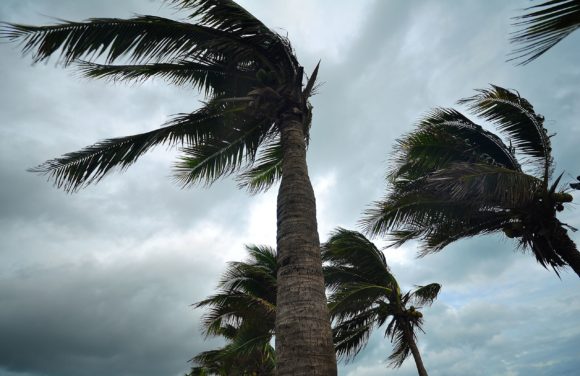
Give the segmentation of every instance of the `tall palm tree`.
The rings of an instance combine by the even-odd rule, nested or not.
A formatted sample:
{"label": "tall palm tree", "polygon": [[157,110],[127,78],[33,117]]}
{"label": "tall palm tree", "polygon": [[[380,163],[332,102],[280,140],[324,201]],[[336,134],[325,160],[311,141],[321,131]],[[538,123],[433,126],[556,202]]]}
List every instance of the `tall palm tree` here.
{"label": "tall palm tree", "polygon": [[74,65],[87,77],[126,81],[141,81],[154,77],[163,78],[176,85],[188,85],[205,93],[208,99],[200,108],[190,113],[176,116],[158,129],[140,134],[106,140],[46,162],[33,170],[49,176],[59,187],[71,192],[100,180],[113,169],[126,169],[152,147],[163,144],[180,147],[183,154],[176,165],[176,177],[184,187],[199,183],[211,184],[221,177],[236,174],[240,184],[254,192],[266,189],[279,179],[277,235],[279,278],[276,345],[279,375],[331,375],[336,373],[336,363],[324,290],[314,195],[306,164],[306,150],[311,120],[311,107],[307,99],[314,93],[318,66],[307,80],[288,40],[268,28],[251,14],[231,0],[166,0],[188,12],[189,22],[183,22],[152,16],[138,16],[128,19],[106,18],[90,19],[84,22],[64,22],[49,26],[6,24],[0,25],[0,38],[20,43],[23,53],[32,53],[34,62],[46,61],[50,56],[59,55],[64,66]]}
{"label": "tall palm tree", "polygon": [[210,308],[203,318],[203,327],[206,336],[216,336],[223,337],[229,342],[220,349],[203,352],[194,357],[193,361],[200,366],[193,368],[190,375],[211,375],[268,376],[274,374],[275,362],[275,354],[270,342],[274,333],[276,305],[276,281],[278,268],[275,250],[269,247],[251,245],[246,247],[250,258],[244,262],[231,262],[218,285],[219,292],[195,304],[196,308]]}
{"label": "tall palm tree", "polygon": [[527,13],[516,18],[515,26],[520,29],[511,36],[511,42],[520,45],[511,53],[512,57],[508,60],[513,60],[520,61],[518,65],[524,65],[536,59],[558,43],[563,39],[580,27],[580,0],[550,0],[534,6],[526,8]]}
{"label": "tall palm tree", "polygon": [[423,316],[419,309],[425,305],[429,305],[436,299],[441,287],[438,283],[433,283],[423,286],[418,286],[412,291],[402,293],[398,283],[388,267],[384,254],[371,242],[360,233],[339,228],[331,236],[327,243],[323,244],[323,260],[328,263],[324,268],[326,284],[331,293],[329,300],[331,316],[335,321],[334,334],[337,354],[348,360],[354,358],[366,344],[373,329],[387,324],[385,333],[392,341],[394,348],[389,358],[391,367],[400,367],[408,356],[412,354],[420,376],[427,376],[417,345],[417,331],[422,331]]}
{"label": "tall palm tree", "polygon": [[417,129],[398,140],[393,166],[388,175],[390,188],[385,198],[375,203],[362,222],[366,232],[373,235],[390,235],[394,245],[399,245],[411,239],[420,239],[423,247],[421,255],[439,251],[449,244],[462,238],[502,231],[509,237],[517,239],[520,247],[531,251],[542,266],[552,267],[557,274],[560,269],[569,266],[580,276],[580,255],[566,228],[576,230],[557,219],[556,213],[565,209],[563,205],[572,201],[572,196],[563,189],[558,189],[562,174],[552,181],[553,163],[550,136],[543,125],[544,117],[535,113],[531,104],[517,93],[494,85],[490,89],[478,90],[478,94],[458,102],[467,105],[471,112],[491,122],[509,140],[507,145],[496,135],[484,129],[453,109],[436,108],[418,124]]}

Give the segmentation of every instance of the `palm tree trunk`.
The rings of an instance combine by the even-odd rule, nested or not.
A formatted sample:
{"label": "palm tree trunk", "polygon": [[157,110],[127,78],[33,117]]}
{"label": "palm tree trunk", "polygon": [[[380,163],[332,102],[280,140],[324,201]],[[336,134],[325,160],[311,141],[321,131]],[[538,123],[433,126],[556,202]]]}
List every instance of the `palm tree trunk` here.
{"label": "palm tree trunk", "polygon": [[575,243],[571,240],[566,231],[561,224],[558,224],[555,230],[551,240],[552,245],[557,253],[573,270],[580,278],[580,253],[577,249]]}
{"label": "palm tree trunk", "polygon": [[301,118],[297,115],[293,114],[286,117],[280,125],[283,154],[282,179],[278,194],[277,221],[277,253],[279,269],[277,279],[276,343],[277,376],[297,375],[317,375],[332,376],[337,374],[336,361],[326,300],[316,216],[316,207],[314,193],[309,179],[306,161],[306,148]]}
{"label": "palm tree trunk", "polygon": [[405,337],[406,337],[408,343],[415,361],[419,376],[428,376],[427,372],[425,368],[417,346],[411,329],[407,323],[404,326]]}

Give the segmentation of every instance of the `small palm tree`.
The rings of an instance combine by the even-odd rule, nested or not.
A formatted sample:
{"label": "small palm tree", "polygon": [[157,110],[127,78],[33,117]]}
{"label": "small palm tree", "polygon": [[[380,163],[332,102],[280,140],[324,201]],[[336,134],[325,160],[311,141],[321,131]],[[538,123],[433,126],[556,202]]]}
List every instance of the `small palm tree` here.
{"label": "small palm tree", "polygon": [[536,59],[558,43],[563,39],[580,27],[580,0],[549,0],[537,5],[527,8],[528,13],[516,18],[515,26],[519,28],[511,38],[511,42],[522,46],[512,51],[510,60],[519,60],[520,65],[526,64]]}
{"label": "small palm tree", "polygon": [[80,22],[68,22],[47,26],[33,26],[18,24],[0,24],[0,38],[20,43],[23,53],[32,53],[34,62],[46,61],[50,56],[59,55],[64,66],[73,65],[88,77],[124,81],[142,81],[154,77],[166,79],[169,83],[188,86],[205,93],[208,99],[200,108],[188,114],[178,115],[158,129],[140,134],[106,140],[46,162],[32,170],[49,176],[57,186],[70,192],[100,180],[112,170],[127,168],[153,147],[161,145],[180,147],[182,155],[176,165],[176,178],[184,187],[200,183],[211,184],[221,177],[236,174],[240,184],[253,192],[265,190],[281,178],[278,196],[277,247],[280,267],[276,345],[279,375],[336,375],[336,363],[325,296],[317,228],[315,200],[306,165],[306,152],[311,121],[311,106],[308,100],[314,94],[318,65],[308,79],[288,40],[270,29],[232,0],[166,0],[188,12],[189,23],[153,16],[137,16],[129,19],[101,18]]}
{"label": "small palm tree", "polygon": [[[420,122],[416,130],[398,140],[393,166],[388,174],[390,189],[385,199],[377,202],[368,210],[362,223],[367,233],[374,235],[390,235],[396,246],[412,239],[420,239],[423,247],[421,255],[439,251],[449,244],[462,238],[502,231],[509,237],[517,239],[520,247],[532,251],[539,263],[545,267],[551,266],[556,272],[569,265],[580,277],[580,254],[565,229],[576,229],[559,221],[556,216],[573,197],[564,190],[557,190],[562,174],[550,183],[554,167],[550,140],[551,136],[543,126],[544,118],[534,112],[532,105],[517,93],[497,86],[487,90],[479,90],[477,95],[460,101],[473,112],[494,124],[509,141],[507,145],[496,135],[484,129],[453,109],[435,109]],[[520,160],[527,166],[525,171]]]}
{"label": "small palm tree", "polygon": [[221,349],[203,352],[191,359],[200,366],[192,368],[190,375],[220,375],[259,376],[274,375],[275,361],[275,354],[270,342],[274,334],[276,305],[276,282],[278,269],[275,250],[269,247],[259,246],[246,246],[250,258],[246,262],[231,262],[218,285],[219,292],[195,304],[196,308],[210,308],[203,318],[204,335],[223,337],[229,342]]}
{"label": "small palm tree", "polygon": [[408,356],[412,354],[420,376],[427,376],[417,345],[417,330],[422,331],[423,316],[419,309],[425,305],[429,305],[436,299],[441,287],[437,282],[422,286],[403,294],[397,281],[389,269],[383,253],[371,242],[360,233],[338,228],[331,236],[327,243],[323,244],[323,260],[328,263],[324,268],[326,285],[330,292],[329,307],[335,325],[333,330],[337,355],[349,360],[354,358],[366,344],[373,329],[387,324],[385,333],[392,341],[394,348],[389,358],[391,367],[400,367]]}
{"label": "small palm tree", "polygon": [[221,336],[229,342],[220,349],[205,351],[200,353],[191,359],[198,366],[194,366],[186,376],[269,376],[274,375],[275,365],[275,352],[273,347],[268,343],[264,343],[260,341],[261,346],[257,346],[256,337],[253,337],[254,333],[244,333],[232,326],[226,326],[221,329]]}

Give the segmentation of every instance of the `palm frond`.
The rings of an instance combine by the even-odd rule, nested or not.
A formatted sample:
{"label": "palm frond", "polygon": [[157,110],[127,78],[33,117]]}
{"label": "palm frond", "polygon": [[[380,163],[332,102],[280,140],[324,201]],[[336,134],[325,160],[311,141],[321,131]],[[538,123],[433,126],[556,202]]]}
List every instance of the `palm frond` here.
{"label": "palm frond", "polygon": [[476,200],[479,207],[495,207],[505,209],[523,207],[536,197],[538,191],[542,185],[542,181],[532,176],[522,172],[486,164],[470,163],[457,163],[448,166],[444,169],[436,171],[425,180],[424,191],[429,192],[436,192],[436,196],[446,200],[458,202]]}
{"label": "palm frond", "polygon": [[459,218],[466,212],[472,212],[477,203],[472,201],[452,201],[447,197],[438,195],[437,192],[423,191],[410,191],[392,195],[383,201],[377,201],[370,206],[364,213],[363,217],[359,222],[364,232],[372,236],[388,235],[389,231],[395,230],[407,224],[419,228],[422,226],[428,226],[433,223],[440,223],[452,218]]}
{"label": "palm frond", "polygon": [[225,56],[234,61],[254,61],[267,62],[267,52],[260,47],[233,34],[200,25],[180,22],[156,16],[139,16],[129,19],[105,18],[95,18],[82,22],[63,21],[59,24],[48,26],[34,26],[4,23],[0,28],[0,38],[22,43],[23,54],[33,53],[33,62],[41,62],[60,52],[61,60],[65,66],[79,59],[94,60],[104,55],[107,65],[124,56],[132,63],[165,62],[178,58],[186,58],[192,61],[203,62],[210,62],[221,59]]}
{"label": "palm frond", "polygon": [[435,223],[427,229],[422,228],[421,237],[422,245],[420,249],[419,258],[431,253],[439,252],[445,247],[458,240],[475,236],[480,235],[490,234],[501,230],[512,221],[512,215],[508,212],[499,212],[491,210],[487,211],[480,210],[475,212],[467,213],[462,217],[451,218],[446,221]]}
{"label": "palm frond", "polygon": [[329,299],[329,307],[331,318],[341,321],[352,318],[374,306],[377,301],[388,299],[389,295],[393,294],[394,289],[388,287],[370,284],[358,283],[345,283],[337,289],[333,290]]}
{"label": "palm frond", "polygon": [[520,46],[510,53],[512,57],[507,61],[519,61],[517,65],[525,65],[539,57],[553,47],[563,39],[580,27],[580,1],[576,0],[552,0],[524,9],[528,12],[521,16],[515,17],[516,22],[514,24],[519,30],[515,31],[509,41]]}
{"label": "palm frond", "polygon": [[384,254],[371,242],[358,232],[339,228],[332,232],[328,241],[321,246],[323,262],[327,262],[332,266],[326,267],[327,285],[330,289],[345,282],[337,278],[340,274],[336,272],[343,272],[346,268],[351,269],[352,274],[348,277],[350,283],[373,284],[397,288],[396,282],[394,278],[390,273]]}
{"label": "palm frond", "polygon": [[531,104],[518,93],[493,85],[490,89],[479,89],[477,95],[457,101],[461,104],[467,104],[469,109],[474,113],[497,125],[498,129],[510,139],[517,151],[521,152],[535,160],[542,178],[547,183],[552,169],[551,145],[550,138],[543,126],[544,117],[535,113]]}
{"label": "palm frond", "polygon": [[438,295],[441,289],[441,285],[437,283],[433,283],[423,286],[416,286],[416,289],[411,292],[410,296],[415,305],[420,306],[431,305]]}
{"label": "palm frond", "polygon": [[377,325],[378,317],[378,308],[374,307],[359,313],[354,317],[338,322],[333,328],[333,338],[337,355],[339,359],[343,359],[348,362],[354,359],[362,349],[364,349],[368,342],[368,339],[373,329]]}
{"label": "palm frond", "polygon": [[178,60],[170,63],[162,63],[123,65],[106,65],[83,61],[79,62],[78,66],[81,73],[85,76],[91,78],[105,79],[113,81],[128,81],[141,82],[154,77],[160,77],[175,85],[188,85],[203,91],[205,95],[214,97],[227,95],[234,97],[245,95],[257,83],[254,72],[234,68],[222,63],[202,63],[183,60]]}
{"label": "palm frond", "polygon": [[54,182],[56,186],[69,192],[73,192],[92,183],[96,183],[115,168],[125,169],[134,163],[145,153],[155,146],[166,144],[172,146],[180,144],[198,144],[212,138],[220,129],[223,119],[227,115],[227,111],[213,110],[206,107],[189,114],[178,115],[159,129],[144,133],[135,135],[105,140],[85,148],[79,151],[66,154],[62,157],[50,160],[29,171],[46,175]]}
{"label": "palm frond", "polygon": [[[183,155],[175,165],[175,179],[183,187],[189,186],[199,183],[210,185],[219,179],[239,171],[246,165],[253,163],[260,145],[264,138],[264,129],[270,129],[271,122],[267,119],[259,119],[256,123],[252,123],[253,118],[241,119],[239,121],[246,121],[237,127],[222,127],[227,133],[214,138],[208,139],[202,144],[192,145],[182,149]],[[226,120],[232,123],[232,118]]]}
{"label": "palm frond", "polygon": [[[228,34],[240,35],[242,39],[260,47],[274,64],[269,66],[269,70],[281,74],[284,82],[298,73],[299,66],[289,41],[271,30],[236,2],[229,0],[166,0],[182,9],[189,9],[193,11],[189,17],[208,27],[222,31]],[[277,65],[280,69],[274,69]],[[291,75],[287,76],[288,71]]]}
{"label": "palm frond", "polygon": [[256,160],[253,164],[250,169],[240,174],[238,178],[239,187],[247,189],[250,193],[255,194],[266,191],[281,178],[282,170],[282,146],[278,137],[272,143],[264,145],[258,152],[258,156]]}
{"label": "palm frond", "polygon": [[313,95],[315,91],[315,87],[319,69],[320,65],[320,61],[319,61],[316,66],[307,82],[306,86],[303,90],[303,97],[307,99],[308,98]]}

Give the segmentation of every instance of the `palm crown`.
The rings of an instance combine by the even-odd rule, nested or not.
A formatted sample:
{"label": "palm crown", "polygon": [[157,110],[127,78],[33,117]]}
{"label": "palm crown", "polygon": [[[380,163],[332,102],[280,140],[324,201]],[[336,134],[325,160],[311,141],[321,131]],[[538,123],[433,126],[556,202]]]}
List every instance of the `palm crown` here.
{"label": "palm crown", "polygon": [[384,325],[388,322],[385,333],[393,343],[394,347],[389,359],[392,366],[399,367],[412,352],[421,375],[426,375],[416,344],[416,332],[422,331],[423,315],[419,310],[422,306],[431,304],[436,298],[441,288],[440,284],[434,283],[423,286],[418,286],[412,291],[402,293],[398,283],[388,267],[384,254],[371,242],[360,233],[338,228],[323,246],[323,260],[328,263],[324,268],[326,285],[330,292],[329,305],[331,316],[335,321],[333,332],[337,354],[348,360],[353,359],[366,344],[373,329]]}
{"label": "palm crown", "polygon": [[200,108],[188,114],[179,114],[158,129],[136,135],[104,140],[80,150],[46,162],[31,170],[49,175],[59,187],[71,192],[99,180],[114,168],[127,168],[152,147],[164,144],[181,147],[182,155],[176,165],[176,177],[181,184],[210,183],[225,175],[238,172],[239,183],[253,191],[265,190],[280,176],[281,158],[279,131],[276,125],[280,115],[290,109],[301,114],[306,128],[310,125],[310,109],[306,99],[312,94],[317,71],[302,90],[303,72],[295,57],[289,41],[271,30],[233,1],[189,0],[169,0],[189,13],[189,17],[196,23],[180,22],[155,16],[139,16],[129,19],[91,19],[86,22],[65,22],[52,26],[35,26],[4,24],[0,30],[0,37],[20,42],[25,53],[33,53],[34,62],[44,61],[58,52],[64,65],[75,65],[86,77],[125,81],[142,81],[154,77],[162,78],[176,85],[186,85],[204,91],[208,99]]}
{"label": "palm crown", "polygon": [[555,213],[564,209],[563,204],[572,201],[572,196],[563,190],[557,190],[561,175],[550,184],[553,167],[550,136],[543,125],[544,117],[535,113],[531,104],[518,93],[494,85],[490,89],[479,90],[477,95],[460,101],[474,113],[491,122],[510,141],[507,145],[496,135],[484,129],[453,109],[435,109],[420,122],[416,130],[398,140],[393,167],[388,174],[390,189],[385,199],[377,202],[368,210],[362,223],[368,233],[376,235],[391,235],[397,246],[411,239],[422,240],[422,254],[438,251],[458,239],[502,230],[508,237],[518,239],[520,246],[533,252],[537,260],[545,267],[550,266],[556,271],[569,264],[580,276],[580,255],[564,227],[574,228],[558,221]]}

